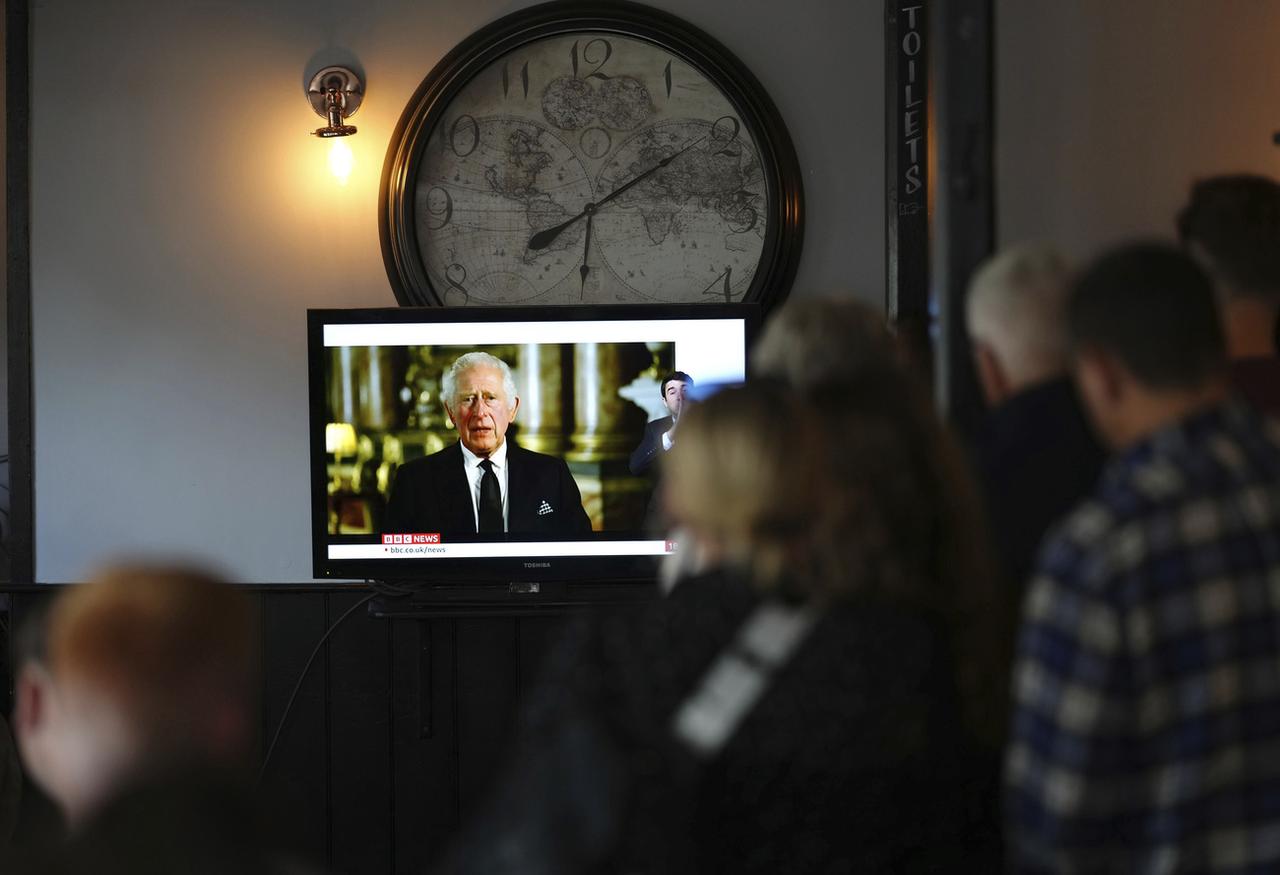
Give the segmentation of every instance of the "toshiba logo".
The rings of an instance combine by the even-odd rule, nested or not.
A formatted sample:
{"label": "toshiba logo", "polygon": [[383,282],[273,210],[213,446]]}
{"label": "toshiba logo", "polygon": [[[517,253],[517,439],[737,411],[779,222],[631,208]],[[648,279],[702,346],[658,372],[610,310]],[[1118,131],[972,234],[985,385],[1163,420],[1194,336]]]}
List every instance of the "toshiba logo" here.
{"label": "toshiba logo", "polygon": [[531,562],[527,561],[522,564],[526,568],[550,568],[552,563],[546,562]]}

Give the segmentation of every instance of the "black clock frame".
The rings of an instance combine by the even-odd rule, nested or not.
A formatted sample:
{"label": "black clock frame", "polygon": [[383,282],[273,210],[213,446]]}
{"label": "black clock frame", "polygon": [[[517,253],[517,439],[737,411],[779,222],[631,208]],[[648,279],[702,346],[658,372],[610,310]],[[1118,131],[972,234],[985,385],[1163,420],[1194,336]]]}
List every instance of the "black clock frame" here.
{"label": "black clock frame", "polygon": [[760,264],[742,300],[761,304],[765,309],[786,298],[794,278],[803,242],[803,193],[801,173],[792,141],[777,109],[757,79],[733,54],[710,36],[674,15],[638,3],[571,0],[555,0],[512,13],[478,30],[451,50],[428,74],[409,101],[394,130],[385,159],[379,194],[379,230],[385,267],[397,301],[403,306],[443,306],[443,294],[433,288],[420,255],[415,231],[414,198],[418,170],[426,144],[453,98],[469,80],[499,57],[533,40],[579,31],[613,33],[654,43],[698,69],[722,90],[757,143],[767,188],[768,210],[765,239]]}

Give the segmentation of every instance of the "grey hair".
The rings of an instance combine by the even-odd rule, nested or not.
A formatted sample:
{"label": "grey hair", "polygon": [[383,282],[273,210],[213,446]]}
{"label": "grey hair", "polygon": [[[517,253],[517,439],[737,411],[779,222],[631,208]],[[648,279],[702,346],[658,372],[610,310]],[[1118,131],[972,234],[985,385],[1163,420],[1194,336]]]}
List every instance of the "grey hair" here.
{"label": "grey hair", "polygon": [[808,298],[790,300],[773,314],[752,349],[751,368],[753,376],[779,379],[796,388],[805,389],[822,382],[855,379],[897,364],[896,346],[881,313],[867,305],[851,299]]}
{"label": "grey hair", "polygon": [[504,391],[507,397],[508,410],[514,405],[517,394],[517,390],[511,369],[506,362],[486,352],[475,351],[463,354],[444,372],[441,379],[442,387],[442,399],[451,406],[456,405],[458,377],[465,371],[476,366],[485,366],[499,369],[502,374]]}
{"label": "grey hair", "polygon": [[967,328],[972,340],[988,344],[1012,379],[1027,383],[1064,373],[1067,366],[1068,351],[1065,309],[1070,276],[1067,262],[1055,248],[1044,244],[1023,244],[1004,250],[980,265],[970,281],[966,305]]}

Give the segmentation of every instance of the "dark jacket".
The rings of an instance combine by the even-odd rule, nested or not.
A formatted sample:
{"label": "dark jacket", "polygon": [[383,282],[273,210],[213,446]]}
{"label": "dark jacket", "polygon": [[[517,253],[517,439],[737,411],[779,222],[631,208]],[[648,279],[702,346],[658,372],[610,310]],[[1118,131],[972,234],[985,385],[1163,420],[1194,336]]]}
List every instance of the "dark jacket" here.
{"label": "dark jacket", "polygon": [[673,422],[672,417],[668,416],[648,423],[647,422],[641,442],[630,456],[630,469],[632,474],[639,475],[646,473],[651,469],[663,451],[662,435],[671,428]]}
{"label": "dark jacket", "polygon": [[669,729],[673,715],[759,602],[751,588],[733,577],[715,574],[683,582],[670,597],[639,610],[608,614],[583,623],[557,651],[524,713],[518,737],[524,740],[498,793],[442,869],[445,873],[540,875],[600,872],[661,873],[805,873],[973,871],[974,810],[986,787],[957,730],[960,720],[945,634],[935,619],[905,608],[870,601],[833,608],[816,625],[716,757],[704,762],[685,749]]}
{"label": "dark jacket", "polygon": [[11,868],[0,863],[0,870],[20,875],[171,875],[176,872],[188,875],[307,875],[319,872],[281,852],[268,822],[249,794],[222,774],[204,768],[168,774],[125,788],[68,840],[43,849],[30,849],[15,859]]}
{"label": "dark jacket", "polygon": [[[439,452],[407,463],[399,467],[389,501],[384,531],[388,533],[439,533],[446,536],[476,535],[475,513],[460,443],[456,443]],[[590,520],[583,508],[579,489],[564,460],[524,449],[509,440],[507,446],[508,481],[507,512],[509,534],[567,535],[591,532]]]}
{"label": "dark jacket", "polygon": [[975,444],[976,466],[999,563],[1015,598],[1019,598],[1032,570],[1038,547],[1048,527],[1093,490],[1107,455],[1089,427],[1072,383],[1065,377],[1040,384],[1020,392],[990,412]]}

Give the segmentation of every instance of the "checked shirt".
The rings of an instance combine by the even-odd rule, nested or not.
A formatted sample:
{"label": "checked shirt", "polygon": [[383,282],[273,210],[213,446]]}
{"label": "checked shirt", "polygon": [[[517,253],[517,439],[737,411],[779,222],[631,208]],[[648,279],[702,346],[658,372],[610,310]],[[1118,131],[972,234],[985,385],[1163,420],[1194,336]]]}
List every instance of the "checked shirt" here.
{"label": "checked shirt", "polygon": [[1280,426],[1235,400],[1163,429],[1110,461],[1094,494],[1049,533],[1041,551],[1024,607],[1013,681],[1014,717],[1005,766],[1005,813],[1010,861],[1018,872],[1215,873],[1280,872]]}

